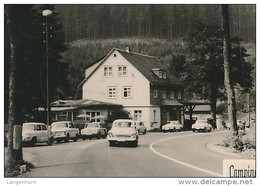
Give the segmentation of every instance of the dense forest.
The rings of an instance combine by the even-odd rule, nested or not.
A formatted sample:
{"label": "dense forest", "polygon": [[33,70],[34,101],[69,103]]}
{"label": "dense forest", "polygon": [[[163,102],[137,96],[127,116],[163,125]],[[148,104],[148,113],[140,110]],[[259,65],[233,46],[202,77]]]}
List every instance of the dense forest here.
{"label": "dense forest", "polygon": [[[83,39],[113,38],[120,37],[151,37],[169,39],[171,40],[185,36],[190,30],[194,20],[199,20],[207,24],[217,25],[222,26],[220,5],[197,5],[181,4],[177,5],[171,4],[162,4],[118,5],[105,4],[103,5],[57,5],[55,9],[59,12],[64,28],[66,41],[68,42]],[[231,33],[233,35],[238,35],[246,41],[255,41],[255,13],[256,15],[255,5],[230,5]]]}

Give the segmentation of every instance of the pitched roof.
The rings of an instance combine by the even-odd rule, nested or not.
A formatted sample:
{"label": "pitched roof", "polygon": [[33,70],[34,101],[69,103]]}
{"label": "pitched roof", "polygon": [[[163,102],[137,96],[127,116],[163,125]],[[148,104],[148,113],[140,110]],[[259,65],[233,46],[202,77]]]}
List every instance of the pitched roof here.
{"label": "pitched roof", "polygon": [[160,78],[154,73],[152,69],[156,68],[158,69],[167,71],[167,66],[157,59],[155,57],[142,54],[133,52],[129,52],[120,49],[114,48],[104,57],[94,63],[88,67],[88,68],[98,63],[99,63],[95,69],[95,70],[93,70],[91,74],[80,83],[78,87],[82,85],[95,71],[100,66],[103,64],[103,63],[107,58],[113,51],[117,51],[128,61],[141,73],[149,80],[151,84],[161,86],[175,86],[182,87],[183,85],[173,74],[168,72],[167,74],[167,78],[166,79]]}
{"label": "pitched roof", "polygon": [[120,49],[116,50],[125,58],[139,71],[153,84],[155,85],[172,86],[183,86],[180,82],[174,75],[169,72],[167,73],[167,77],[166,79],[160,78],[154,73],[152,69],[156,68],[158,69],[167,71],[167,66],[157,59],[155,57],[141,54],[133,52],[129,52],[122,50],[118,50]]}

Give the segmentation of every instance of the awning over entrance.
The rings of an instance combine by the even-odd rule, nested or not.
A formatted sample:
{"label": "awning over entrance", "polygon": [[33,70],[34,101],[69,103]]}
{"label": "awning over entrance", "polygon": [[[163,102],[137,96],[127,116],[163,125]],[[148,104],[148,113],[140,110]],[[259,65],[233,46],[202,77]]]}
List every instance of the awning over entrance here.
{"label": "awning over entrance", "polygon": [[112,107],[115,106],[122,106],[122,105],[111,103],[101,101],[86,99],[82,99],[78,100],[58,100],[52,103],[51,106],[54,107],[83,107],[100,106]]}
{"label": "awning over entrance", "polygon": [[51,107],[51,111],[62,111],[73,110],[77,108],[78,107]]}
{"label": "awning over entrance", "polygon": [[172,106],[181,107],[184,105],[176,100],[175,100],[166,99],[162,101],[161,105],[164,106]]}

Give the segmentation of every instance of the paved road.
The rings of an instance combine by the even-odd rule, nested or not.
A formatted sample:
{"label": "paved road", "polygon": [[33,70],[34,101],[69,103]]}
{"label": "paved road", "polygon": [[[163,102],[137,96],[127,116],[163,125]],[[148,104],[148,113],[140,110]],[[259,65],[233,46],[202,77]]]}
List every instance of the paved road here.
{"label": "paved road", "polygon": [[149,178],[154,177],[160,178],[161,177],[218,177],[222,175],[222,163],[223,159],[231,158],[224,155],[213,152],[206,148],[206,144],[222,137],[225,132],[215,131],[208,133],[195,133],[189,131],[185,132],[165,133],[148,133],[145,135],[140,135],[140,138],[138,147],[131,147],[123,146],[109,147],[108,143],[106,139],[96,140],[81,140],[74,142],[55,144],[49,146],[39,144],[38,146],[24,148],[24,159],[27,159],[37,167],[31,171],[21,176],[23,177],[35,177],[39,178],[44,177],[53,177],[57,178],[62,177],[113,177],[145,177]]}

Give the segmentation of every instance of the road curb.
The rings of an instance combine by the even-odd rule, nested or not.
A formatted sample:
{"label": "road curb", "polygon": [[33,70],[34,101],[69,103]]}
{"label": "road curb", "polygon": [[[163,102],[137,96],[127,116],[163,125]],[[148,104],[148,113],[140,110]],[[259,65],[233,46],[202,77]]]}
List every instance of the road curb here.
{"label": "road curb", "polygon": [[234,152],[232,152],[232,149],[224,147],[225,146],[221,146],[219,141],[213,141],[211,142],[210,142],[205,145],[207,149],[218,154],[225,155],[236,158],[240,158],[242,157],[241,155]]}

